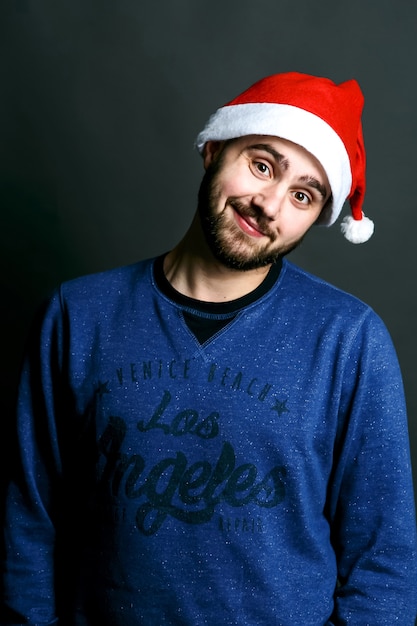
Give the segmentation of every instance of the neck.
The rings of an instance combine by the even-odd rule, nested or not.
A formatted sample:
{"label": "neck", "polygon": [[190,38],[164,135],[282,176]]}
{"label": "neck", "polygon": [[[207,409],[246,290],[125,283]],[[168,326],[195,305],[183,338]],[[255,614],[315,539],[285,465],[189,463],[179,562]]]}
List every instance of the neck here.
{"label": "neck", "polygon": [[260,285],[268,273],[270,266],[248,271],[240,271],[227,268],[214,257],[208,247],[201,229],[198,216],[195,216],[193,222],[184,237],[175,248],[166,255],[164,262],[164,272],[168,281],[178,292],[189,297],[206,302],[222,302],[234,300],[248,294]]}

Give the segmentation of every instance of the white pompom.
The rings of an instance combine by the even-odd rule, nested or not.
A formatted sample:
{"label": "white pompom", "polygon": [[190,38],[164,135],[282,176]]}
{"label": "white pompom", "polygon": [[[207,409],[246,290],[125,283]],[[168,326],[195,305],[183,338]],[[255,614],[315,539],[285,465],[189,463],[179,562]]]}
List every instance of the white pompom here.
{"label": "white pompom", "polygon": [[370,239],[374,231],[374,222],[364,215],[361,220],[356,220],[350,215],[344,218],[341,223],[341,230],[347,240],[355,244],[363,243]]}

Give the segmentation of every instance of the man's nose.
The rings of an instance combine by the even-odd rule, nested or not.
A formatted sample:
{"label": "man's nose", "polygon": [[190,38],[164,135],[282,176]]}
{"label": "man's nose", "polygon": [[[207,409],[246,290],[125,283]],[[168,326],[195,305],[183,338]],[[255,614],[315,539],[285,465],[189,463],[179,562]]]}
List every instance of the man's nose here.
{"label": "man's nose", "polygon": [[274,185],[269,185],[253,196],[252,202],[260,208],[263,214],[271,220],[275,220],[278,216],[282,208],[285,197],[285,191],[284,186],[277,183],[272,184]]}

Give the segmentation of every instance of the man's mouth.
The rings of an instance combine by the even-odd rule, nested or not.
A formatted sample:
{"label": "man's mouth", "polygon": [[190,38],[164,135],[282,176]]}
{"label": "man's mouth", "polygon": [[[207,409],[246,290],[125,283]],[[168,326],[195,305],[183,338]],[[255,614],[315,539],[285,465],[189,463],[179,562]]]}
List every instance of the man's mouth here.
{"label": "man's mouth", "polygon": [[245,207],[241,207],[238,203],[234,202],[230,202],[230,206],[232,207],[234,214],[235,220],[242,231],[248,234],[249,236],[259,238],[266,236],[268,236],[266,229],[261,226],[255,216],[248,214],[248,209]]}

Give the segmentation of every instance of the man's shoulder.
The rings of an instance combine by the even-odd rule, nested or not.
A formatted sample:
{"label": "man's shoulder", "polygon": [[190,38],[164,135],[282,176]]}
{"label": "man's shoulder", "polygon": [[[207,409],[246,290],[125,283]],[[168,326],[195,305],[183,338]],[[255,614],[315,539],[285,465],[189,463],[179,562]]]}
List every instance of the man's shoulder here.
{"label": "man's shoulder", "polygon": [[387,341],[391,342],[390,335],[385,323],[379,314],[367,303],[358,297],[291,263],[286,260],[282,286],[286,299],[286,305],[287,315],[295,318],[300,326],[303,326],[307,329],[315,327],[325,328],[329,330],[361,336],[372,337],[374,342],[386,343]]}
{"label": "man's shoulder", "polygon": [[350,311],[356,311],[363,314],[373,312],[371,307],[357,296],[348,292],[318,276],[313,274],[289,261],[285,260],[284,268],[285,272],[283,277],[285,281],[285,289],[305,302],[309,301],[309,306],[313,306]]}
{"label": "man's shoulder", "polygon": [[66,281],[60,285],[58,290],[63,298],[89,299],[115,295],[121,295],[142,283],[151,279],[151,270],[154,259],[150,258],[127,265],[112,268],[79,276]]}

